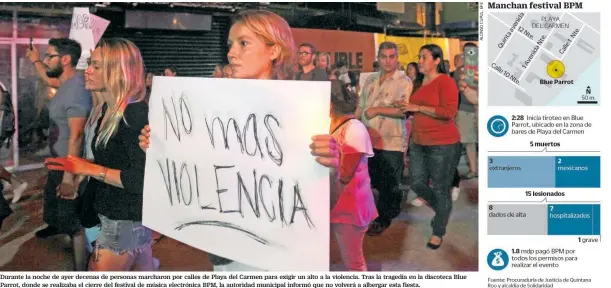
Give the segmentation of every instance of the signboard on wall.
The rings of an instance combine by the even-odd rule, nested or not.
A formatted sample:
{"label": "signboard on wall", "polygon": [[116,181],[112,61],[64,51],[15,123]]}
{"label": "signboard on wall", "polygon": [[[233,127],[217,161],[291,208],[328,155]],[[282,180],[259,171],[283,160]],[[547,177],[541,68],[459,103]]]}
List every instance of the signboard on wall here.
{"label": "signboard on wall", "polygon": [[[444,58],[450,61],[451,65],[453,65],[453,57],[461,52],[460,40],[447,38],[425,38],[409,37],[389,36],[382,34],[376,34],[378,44],[388,40],[398,45],[400,66],[404,68],[411,62],[418,62],[418,56],[421,47],[427,44],[436,44],[441,48],[444,54]],[[377,46],[376,48],[376,54],[377,52]]]}
{"label": "signboard on wall", "polygon": [[331,56],[331,63],[335,64],[342,60],[349,65],[350,70],[359,73],[363,71],[368,72],[373,71],[373,63],[375,60],[375,34],[369,33],[345,31],[310,29],[303,29],[293,28],[292,30],[296,45],[298,46],[302,43],[306,42],[312,44],[316,47],[318,52],[328,52]]}
{"label": "signboard on wall", "polygon": [[395,13],[401,14],[405,13],[405,3],[401,2],[377,2],[377,9],[378,11]]}

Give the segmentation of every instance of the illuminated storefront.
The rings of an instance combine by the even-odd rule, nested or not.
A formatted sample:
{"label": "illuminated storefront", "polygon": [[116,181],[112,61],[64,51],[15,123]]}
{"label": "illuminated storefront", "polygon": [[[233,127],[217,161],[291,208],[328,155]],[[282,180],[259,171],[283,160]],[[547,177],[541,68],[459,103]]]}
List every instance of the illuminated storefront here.
{"label": "illuminated storefront", "polygon": [[42,85],[35,73],[33,65],[25,55],[31,39],[43,56],[47,48],[48,39],[56,37],[67,37],[69,34],[71,18],[71,9],[42,9],[30,8],[10,9],[5,7],[0,13],[0,81],[12,95],[17,121],[17,131],[10,142],[4,142],[0,148],[0,164],[7,168],[14,170],[27,170],[42,167],[42,162],[49,154],[47,137],[49,132],[48,111],[44,108],[56,91]]}

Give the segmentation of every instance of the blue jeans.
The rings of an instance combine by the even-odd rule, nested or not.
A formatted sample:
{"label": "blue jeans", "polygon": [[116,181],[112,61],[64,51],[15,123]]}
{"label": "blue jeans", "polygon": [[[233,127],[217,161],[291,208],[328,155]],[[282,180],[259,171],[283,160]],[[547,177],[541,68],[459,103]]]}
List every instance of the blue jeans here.
{"label": "blue jeans", "polygon": [[[435,212],[435,215],[431,224],[434,236],[443,237],[446,232],[446,228],[452,209],[452,201],[450,191],[454,174],[459,162],[457,155],[460,150],[460,143],[445,145],[426,146],[412,143],[410,147],[409,157],[410,163],[409,171],[410,187],[417,195],[427,201]],[[429,187],[429,179],[431,179],[432,185]]]}
{"label": "blue jeans", "polygon": [[99,214],[99,216],[101,223],[100,233],[96,241],[96,249],[107,249],[118,255],[129,253],[136,257],[141,252],[143,247],[152,244],[152,230],[143,226],[141,222],[124,220],[112,220],[103,215]]}

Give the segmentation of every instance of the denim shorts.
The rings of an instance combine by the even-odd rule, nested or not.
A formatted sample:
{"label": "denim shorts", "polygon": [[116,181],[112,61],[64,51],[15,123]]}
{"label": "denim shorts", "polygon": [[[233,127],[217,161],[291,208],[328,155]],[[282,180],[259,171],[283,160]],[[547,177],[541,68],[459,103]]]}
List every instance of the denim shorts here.
{"label": "denim shorts", "polygon": [[142,222],[125,220],[112,220],[103,215],[99,214],[99,216],[101,223],[100,233],[96,241],[96,249],[107,249],[118,255],[121,255],[127,252],[135,256],[140,253],[146,248],[152,244],[152,230],[143,226]]}

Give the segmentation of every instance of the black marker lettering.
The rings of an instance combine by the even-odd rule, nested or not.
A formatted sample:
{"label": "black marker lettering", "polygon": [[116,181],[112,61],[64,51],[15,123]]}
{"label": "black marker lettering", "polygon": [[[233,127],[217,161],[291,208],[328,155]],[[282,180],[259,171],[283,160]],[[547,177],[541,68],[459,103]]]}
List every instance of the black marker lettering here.
{"label": "black marker lettering", "polygon": [[294,186],[294,201],[293,210],[290,222],[290,224],[294,224],[295,215],[298,211],[302,211],[305,219],[307,223],[310,228],[314,227],[314,225],[310,217],[307,212],[307,209],[304,204],[302,198],[300,194],[300,191],[299,184],[296,182]]}
{"label": "black marker lettering", "polygon": [[283,225],[281,226],[288,225],[284,216],[284,210],[283,191],[283,179],[279,179],[278,182],[278,201],[279,209],[280,219]]}
{"label": "black marker lettering", "polygon": [[216,141],[214,139],[214,124],[217,119],[219,119],[219,124],[222,131],[224,131],[224,125],[221,120],[217,117],[218,118],[214,118],[212,124],[212,129],[210,126],[208,122],[207,117],[205,120],[209,137],[209,139],[213,148],[215,148],[215,143]]}
{"label": "black marker lettering", "polygon": [[225,147],[228,151],[229,149],[228,136],[230,124],[233,123],[233,127],[236,135],[236,137],[240,145],[241,152],[243,153],[244,151],[244,147],[243,140],[239,126],[234,118],[230,118],[228,122],[227,123],[227,129],[224,133],[223,136],[225,144]]}
{"label": "black marker lettering", "polygon": [[172,164],[174,180],[176,191],[177,199],[178,203],[181,203],[180,199],[181,197],[181,192],[179,188],[179,182],[178,175],[176,167],[176,163],[173,159],[172,161]]}
{"label": "black marker lettering", "polygon": [[[238,213],[243,218],[245,218],[243,204],[246,202],[256,218],[261,218],[261,212],[260,205],[262,205],[269,222],[275,222],[279,218],[281,227],[291,227],[296,221],[296,217],[299,212],[302,213],[306,223],[310,229],[316,228],[311,218],[301,195],[301,190],[298,182],[295,182],[293,189],[293,197],[291,205],[290,217],[285,212],[285,208],[288,203],[285,203],[284,180],[281,178],[277,180],[278,188],[277,201],[279,217],[277,217],[274,200],[271,200],[266,203],[264,193],[264,182],[266,182],[269,188],[273,188],[274,180],[269,176],[265,174],[258,175],[257,169],[253,169],[252,175],[253,183],[252,189],[247,185],[240,171],[236,171],[237,189],[237,203],[231,201],[233,193],[225,195],[225,200],[221,199],[221,194],[229,192],[229,189],[222,188],[220,183],[219,170],[224,169],[231,169],[236,167],[235,165],[225,166],[217,165],[213,165],[215,176],[218,205],[218,211],[223,214]],[[193,185],[191,175],[188,164],[182,163],[179,172],[175,161],[166,159],[166,169],[164,169],[161,161],[157,161],[162,172],[171,205],[173,200],[171,186],[171,178],[173,173],[175,188],[177,193],[178,203],[183,202],[185,206],[190,206],[193,199]],[[201,204],[199,185],[199,173],[197,165],[193,165],[195,176],[195,186],[198,207],[204,210],[217,210],[217,209],[210,204],[206,205]],[[223,207],[223,203],[228,201],[232,204],[237,204],[237,206],[233,211]],[[188,192],[185,188],[184,180],[187,180],[189,185]],[[185,193],[190,193],[187,198]],[[223,179],[227,180],[226,175]],[[169,163],[171,161],[171,168]]]}
{"label": "black marker lettering", "polygon": [[[255,114],[250,114],[244,127],[243,132],[244,142],[244,146],[246,153],[250,156],[255,156],[258,150],[259,152],[262,160],[263,158],[263,154],[261,150],[259,138],[258,140],[258,134],[256,116]],[[248,137],[249,128],[252,123],[253,125],[253,134],[256,147],[252,154],[248,151],[247,141]]]}
{"label": "black marker lettering", "polygon": [[171,99],[174,110],[174,114],[175,122],[172,121],[170,113],[165,103],[164,99],[162,99],[163,108],[164,110],[165,136],[165,140],[167,140],[168,123],[168,121],[172,128],[174,133],[180,143],[181,138],[180,131],[179,127],[176,125],[174,125],[178,123],[178,116],[176,112],[176,108],[172,97]]}
{"label": "black marker lettering", "polygon": [[242,217],[244,217],[242,206],[242,194],[246,195],[246,199],[256,217],[260,219],[260,213],[258,197],[257,191],[257,187],[256,170],[253,170],[254,193],[254,203],[245,185],[241,176],[240,172],[237,172],[238,186],[238,194],[239,210]]}
{"label": "black marker lettering", "polygon": [[267,114],[264,119],[265,125],[272,139],[273,145],[278,155],[279,156],[274,156],[271,151],[269,142],[269,138],[266,138],[265,141],[268,154],[270,158],[274,162],[279,166],[281,166],[283,161],[283,151],[270,126],[269,121],[270,118],[274,120],[279,128],[281,128],[279,123],[277,119],[272,115],[271,114]]}
{"label": "black marker lettering", "polygon": [[[191,134],[193,126],[193,122],[191,116],[190,110],[188,105],[187,104],[188,102],[185,95],[183,93],[179,99],[179,103],[181,115],[182,124],[186,134]],[[185,114],[187,114],[189,122],[189,124],[188,129],[185,123]]]}
{"label": "black marker lettering", "polygon": [[224,213],[239,212],[237,211],[223,211],[220,194],[229,191],[226,189],[220,189],[219,186],[218,170],[221,169],[226,169],[235,167],[234,165],[230,166],[221,166],[213,165],[214,169],[217,189],[216,190],[218,199],[219,207],[219,211],[220,213]]}
{"label": "black marker lettering", "polygon": [[212,204],[208,204],[204,206],[203,206],[199,200],[200,200],[199,185],[198,169],[197,165],[194,165],[196,181],[196,191],[198,200],[198,204],[201,209],[203,210],[207,209],[212,210],[216,210],[216,208],[212,207]]}
{"label": "black marker lettering", "polygon": [[271,216],[267,207],[267,206],[264,201],[263,191],[263,187],[262,183],[264,179],[265,180],[269,183],[270,189],[272,186],[272,182],[267,175],[266,176],[265,174],[260,177],[258,187],[259,196],[261,200],[261,203],[271,223],[272,222],[276,219],[275,207],[273,205],[273,201],[272,204],[272,210],[273,216]]}
{"label": "black marker lettering", "polygon": [[171,181],[170,174],[169,161],[170,160],[166,159],[166,169],[167,173],[165,172],[164,171],[163,166],[160,160],[157,161],[163,177],[165,185],[167,191],[171,206],[173,206],[173,201],[171,193]]}
{"label": "black marker lettering", "polygon": [[[293,189],[293,199],[284,199],[284,179],[273,180],[268,174],[258,175],[258,171],[253,168],[253,187],[245,184],[250,180],[244,179],[240,171],[234,170],[237,182],[237,197],[233,198],[233,192],[221,186],[220,180],[228,181],[227,176],[219,177],[219,170],[236,168],[235,165],[225,166],[213,165],[216,184],[216,193],[218,204],[218,209],[211,204],[202,205],[200,192],[199,173],[197,165],[193,165],[194,171],[190,171],[188,163],[166,159],[165,168],[161,159],[157,161],[162,175],[171,206],[173,206],[173,182],[176,193],[178,204],[184,203],[185,206],[190,206],[193,201],[193,191],[195,186],[198,207],[203,210],[218,210],[218,213],[239,213],[242,218],[248,213],[244,213],[243,202],[247,203],[256,218],[261,218],[261,204],[269,222],[279,222],[282,227],[292,226],[296,221],[298,213],[302,214],[308,227],[312,229],[314,225],[301,195],[299,184],[295,182]],[[234,141],[230,146],[229,142],[236,138],[241,153],[263,159],[265,153],[277,165],[281,168],[284,158],[284,153],[279,140],[276,136],[282,127],[277,117],[271,114],[266,114],[263,119],[268,134],[265,138],[266,153],[262,151],[256,114],[251,113],[242,127],[238,124],[237,118],[229,118],[225,121],[219,117],[205,119],[209,138],[214,149],[220,132],[215,132],[215,125],[219,125],[225,150],[238,150]],[[168,140],[168,131],[171,127],[177,140],[181,141],[182,131],[187,135],[193,134],[195,124],[187,96],[183,94],[178,99],[180,107],[176,107],[174,97],[169,98],[173,107],[166,106],[165,99],[162,99],[165,125],[165,139]],[[224,227],[229,227],[227,222],[203,221],[196,221],[187,225],[210,225]],[[285,213],[285,205],[292,205],[291,214]],[[277,193],[278,216],[276,212],[276,200],[273,191],[277,188]],[[268,186],[272,193],[264,195],[264,191]],[[248,144],[248,137],[252,137],[250,148]],[[254,235],[250,235],[258,241],[262,240]],[[188,181],[188,191],[186,187],[184,181]],[[195,173],[194,183],[191,172]],[[237,226],[230,229],[240,230]],[[276,181],[279,187],[273,187]],[[228,134],[234,134],[234,138]],[[223,209],[223,201],[226,207]],[[265,202],[266,197],[269,201]]]}
{"label": "black marker lettering", "polygon": [[211,226],[225,228],[229,230],[240,232],[246,236],[261,244],[266,245],[273,245],[278,247],[283,248],[283,247],[277,244],[273,243],[266,239],[259,236],[253,232],[229,222],[219,221],[194,221],[192,222],[187,222],[180,225],[175,228],[175,230],[179,231],[190,226]]}
{"label": "black marker lettering", "polygon": [[232,121],[236,137],[240,145],[241,152],[244,153],[244,146],[241,133],[238,125],[235,119],[231,118],[227,121],[227,127],[225,127],[224,123],[219,117],[215,117],[212,121],[212,123],[210,126],[206,118],[206,124],[210,140],[213,148],[215,148],[214,129],[214,123],[218,122],[222,132],[225,146],[225,149],[229,150],[228,134]]}
{"label": "black marker lettering", "polygon": [[[181,168],[180,175],[180,193],[182,196],[183,201],[186,206],[190,206],[190,205],[192,201],[192,189],[191,178],[189,173],[188,168],[186,163],[183,163]],[[183,187],[183,175],[186,174],[188,179],[189,187],[189,200],[188,202],[185,198],[185,193]]]}
{"label": "black marker lettering", "polygon": [[94,22],[89,20],[89,15],[85,14],[78,14],[71,20],[73,20],[71,24],[72,29],[78,30],[83,29],[92,29],[92,23]]}

